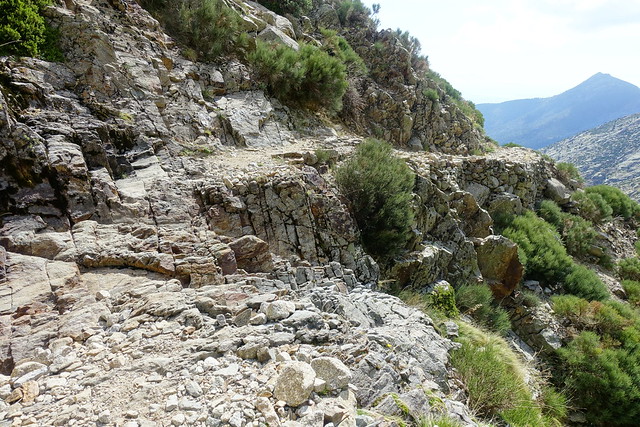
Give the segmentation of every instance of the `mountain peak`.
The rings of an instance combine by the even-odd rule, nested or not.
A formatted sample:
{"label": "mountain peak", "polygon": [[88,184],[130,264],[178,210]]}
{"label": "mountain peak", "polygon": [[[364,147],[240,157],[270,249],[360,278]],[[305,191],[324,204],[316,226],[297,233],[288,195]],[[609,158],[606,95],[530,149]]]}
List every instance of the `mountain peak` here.
{"label": "mountain peak", "polygon": [[498,104],[479,104],[477,107],[485,117],[485,129],[490,136],[501,143],[514,142],[528,147],[537,149],[618,118],[640,112],[640,89],[632,84],[606,73],[598,72],[578,85],[560,94],[547,98],[510,101]]}

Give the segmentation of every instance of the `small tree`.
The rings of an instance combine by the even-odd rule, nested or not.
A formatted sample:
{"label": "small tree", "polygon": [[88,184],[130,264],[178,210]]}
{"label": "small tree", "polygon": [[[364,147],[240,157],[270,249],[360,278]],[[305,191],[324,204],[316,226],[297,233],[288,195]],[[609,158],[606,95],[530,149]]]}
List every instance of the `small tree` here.
{"label": "small tree", "polygon": [[381,258],[389,258],[398,253],[406,244],[410,236],[410,227],[413,220],[413,214],[411,204],[415,175],[404,161],[393,156],[391,147],[388,143],[374,139],[368,139],[357,147],[355,154],[336,171],[336,181],[351,203],[355,217],[362,234],[363,244],[368,251]]}

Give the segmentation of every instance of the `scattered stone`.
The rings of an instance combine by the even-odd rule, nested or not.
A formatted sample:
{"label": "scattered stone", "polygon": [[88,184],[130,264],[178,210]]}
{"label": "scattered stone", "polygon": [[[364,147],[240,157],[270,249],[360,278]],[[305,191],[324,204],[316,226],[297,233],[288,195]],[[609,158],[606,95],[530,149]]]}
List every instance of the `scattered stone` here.
{"label": "scattered stone", "polygon": [[284,364],[276,381],[274,389],[274,396],[278,399],[283,401],[290,406],[296,407],[305,402],[309,397],[313,389],[316,375],[311,365],[303,362],[291,361]]}
{"label": "scattered stone", "polygon": [[326,390],[331,391],[343,389],[347,387],[352,377],[351,372],[340,360],[332,357],[320,357],[312,360],[311,362],[311,366],[315,371],[317,378],[325,381]]}
{"label": "scattered stone", "polygon": [[268,302],[262,304],[260,308],[260,312],[264,313],[269,321],[277,321],[289,317],[295,310],[295,304],[290,301],[279,300],[270,303]]}

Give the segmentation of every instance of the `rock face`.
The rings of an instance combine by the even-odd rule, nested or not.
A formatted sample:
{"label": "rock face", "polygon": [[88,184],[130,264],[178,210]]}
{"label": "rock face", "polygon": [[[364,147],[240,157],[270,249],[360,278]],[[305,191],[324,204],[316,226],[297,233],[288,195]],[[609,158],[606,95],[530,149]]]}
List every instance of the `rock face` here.
{"label": "rock face", "polygon": [[638,173],[640,158],[640,114],[635,114],[609,122],[593,129],[583,132],[545,148],[544,152],[560,162],[568,162],[576,165],[589,185],[607,184],[620,188],[636,200],[640,202],[640,190]]}
{"label": "rock face", "polygon": [[502,236],[490,236],[478,242],[476,249],[478,256],[478,264],[481,272],[485,280],[491,288],[495,297],[500,299],[510,295],[520,282],[524,272],[524,266],[519,262],[517,245],[508,239]]}

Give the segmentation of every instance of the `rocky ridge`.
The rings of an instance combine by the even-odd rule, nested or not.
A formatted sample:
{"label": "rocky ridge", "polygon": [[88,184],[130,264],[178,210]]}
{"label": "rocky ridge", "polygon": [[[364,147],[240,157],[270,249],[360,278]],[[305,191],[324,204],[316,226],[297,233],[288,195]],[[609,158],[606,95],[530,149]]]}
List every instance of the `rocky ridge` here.
{"label": "rocky ridge", "polygon": [[[420,417],[445,413],[467,425],[477,424],[465,403],[465,393],[449,366],[448,352],[455,347],[456,325],[437,328],[426,315],[377,290],[380,276],[424,290],[438,283],[487,283],[497,296],[510,294],[522,274],[513,242],[493,235],[492,214],[531,208],[544,196],[566,203],[568,192],[549,162],[527,149],[498,150],[486,156],[467,156],[481,144],[470,122],[444,101],[435,109],[418,100],[411,107],[395,105],[405,78],[413,90],[430,82],[413,81],[413,74],[386,80],[387,88],[371,85],[369,97],[388,101],[368,104],[367,119],[390,125],[388,135],[416,173],[414,237],[406,254],[392,265],[379,266],[360,247],[358,227],[317,148],[323,149],[330,163],[343,160],[363,138],[340,125],[330,127],[311,117],[308,128],[296,129],[292,112],[254,87],[248,68],[238,61],[215,65],[187,61],[151,16],[134,2],[74,1],[46,9],[50,19],[61,26],[67,62],[56,64],[29,58],[0,58],[0,290],[0,422],[9,425],[393,425],[395,416],[414,422]],[[295,24],[250,2],[236,2],[261,32],[270,28],[296,37]],[[520,338],[537,348],[555,343],[553,319],[541,313],[531,328],[520,328]],[[408,131],[395,134],[400,117],[415,117]],[[396,52],[406,54],[387,32],[380,34]],[[550,339],[536,342],[539,331],[546,328]],[[419,147],[430,147],[436,152],[412,151]]]}
{"label": "rocky ridge", "polygon": [[639,178],[637,173],[640,156],[640,114],[634,114],[608,123],[559,142],[541,150],[558,161],[572,163],[576,165],[585,179],[590,185],[607,184],[620,188],[636,200],[640,200]]}

